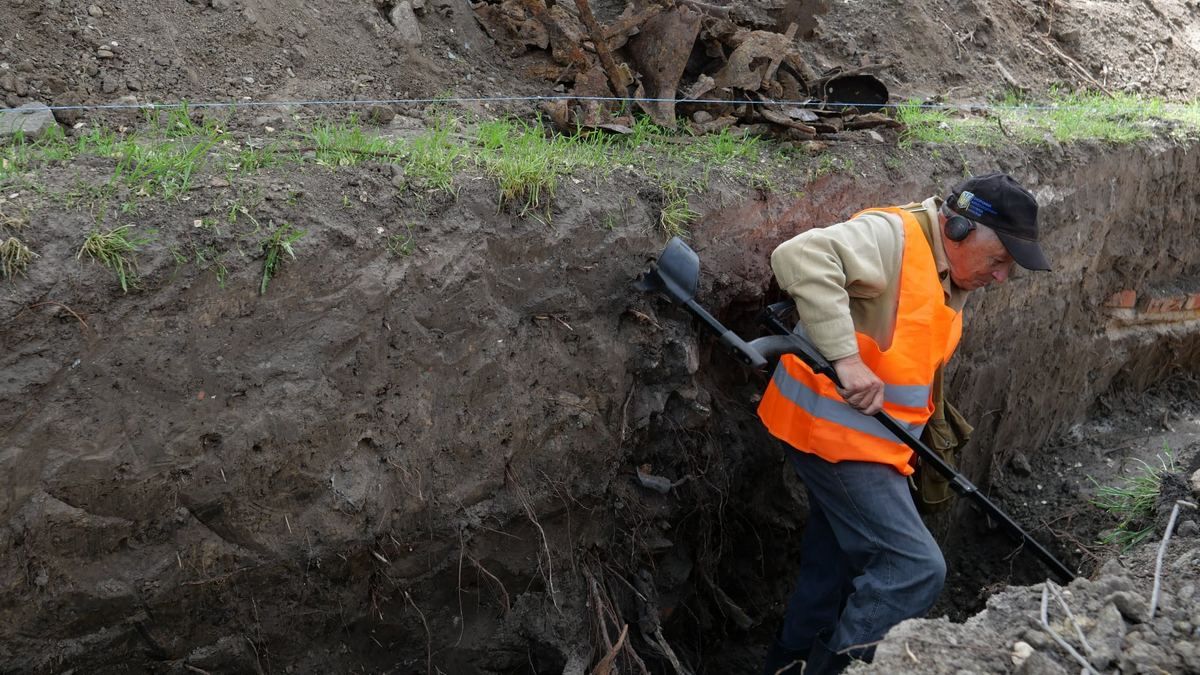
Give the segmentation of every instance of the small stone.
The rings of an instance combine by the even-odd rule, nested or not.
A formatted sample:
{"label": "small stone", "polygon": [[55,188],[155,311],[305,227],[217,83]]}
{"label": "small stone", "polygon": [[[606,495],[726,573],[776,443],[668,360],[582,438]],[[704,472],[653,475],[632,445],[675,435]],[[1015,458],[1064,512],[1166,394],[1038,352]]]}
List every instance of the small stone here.
{"label": "small stone", "polygon": [[1141,623],[1145,621],[1148,615],[1148,604],[1144,597],[1133,591],[1118,591],[1110,595],[1107,600],[1113,603],[1122,616],[1134,623]]}
{"label": "small stone", "polygon": [[1032,468],[1029,459],[1023,452],[1017,451],[1010,460],[1009,464],[1015,474],[1022,476],[1029,476],[1032,472]]}
{"label": "small stone", "polygon": [[114,52],[107,48],[101,48],[97,50],[97,57],[103,59],[111,59],[115,57]]}
{"label": "small stone", "polygon": [[1200,469],[1192,474],[1189,481],[1192,493],[1196,498],[1200,498]]}
{"label": "small stone", "polygon": [[17,87],[17,80],[15,74],[6,71],[3,75],[0,75],[0,87],[6,91],[11,92],[15,92]]}
{"label": "small stone", "polygon": [[230,8],[232,3],[231,0],[210,0],[210,5],[214,10],[219,11],[224,11]]}
{"label": "small stone", "polygon": [[1196,535],[1200,530],[1200,528],[1195,521],[1189,519],[1182,522],[1177,529],[1177,534],[1184,537],[1191,537]]}
{"label": "small stone", "polygon": [[1019,666],[1025,662],[1034,652],[1033,648],[1029,643],[1022,641],[1017,641],[1013,646],[1010,658],[1014,665]]}
{"label": "small stone", "polygon": [[713,117],[711,113],[703,110],[699,110],[694,112],[692,116],[692,120],[697,123],[704,123],[712,121]]}
{"label": "small stone", "polygon": [[109,94],[116,93],[121,87],[123,83],[119,77],[115,75],[110,74],[104,76],[101,82],[101,89],[102,93]]}
{"label": "small stone", "polygon": [[1015,675],[1068,675],[1068,671],[1052,659],[1041,652],[1033,652],[1028,659],[1023,662],[1015,671]]}
{"label": "small stone", "polygon": [[104,14],[103,10],[98,5],[92,4],[87,9],[89,15],[96,18],[102,17]]}

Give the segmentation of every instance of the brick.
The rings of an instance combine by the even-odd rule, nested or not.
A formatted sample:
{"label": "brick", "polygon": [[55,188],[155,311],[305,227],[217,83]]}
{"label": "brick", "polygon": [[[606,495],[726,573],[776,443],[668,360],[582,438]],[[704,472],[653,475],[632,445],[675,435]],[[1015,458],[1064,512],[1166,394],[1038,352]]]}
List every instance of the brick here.
{"label": "brick", "polygon": [[1133,289],[1126,289],[1113,294],[1105,303],[1105,307],[1116,308],[1132,308],[1136,307],[1137,295]]}
{"label": "brick", "polygon": [[1190,296],[1171,296],[1159,298],[1148,298],[1140,308],[1140,313],[1147,314],[1158,314],[1181,311],[1183,310]]}

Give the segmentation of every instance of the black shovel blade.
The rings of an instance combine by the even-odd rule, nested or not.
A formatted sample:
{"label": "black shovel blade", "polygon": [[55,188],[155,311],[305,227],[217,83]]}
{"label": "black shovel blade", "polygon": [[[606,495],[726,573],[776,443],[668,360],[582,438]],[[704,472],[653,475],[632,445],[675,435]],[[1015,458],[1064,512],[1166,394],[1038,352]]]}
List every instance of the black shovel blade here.
{"label": "black shovel blade", "polygon": [[698,285],[700,264],[698,255],[679,238],[674,236],[668,243],[651,269],[643,273],[633,284],[641,291],[660,292],[668,296],[671,300],[680,304],[686,304],[694,298]]}

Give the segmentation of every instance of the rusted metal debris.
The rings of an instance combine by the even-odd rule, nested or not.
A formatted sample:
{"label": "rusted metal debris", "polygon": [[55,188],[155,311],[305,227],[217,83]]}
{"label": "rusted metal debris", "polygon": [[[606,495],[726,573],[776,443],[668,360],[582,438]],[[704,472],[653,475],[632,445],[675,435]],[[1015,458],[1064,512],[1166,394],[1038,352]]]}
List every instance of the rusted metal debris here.
{"label": "rusted metal debris", "polygon": [[832,71],[819,76],[805,58],[800,38],[810,33],[814,14],[824,10],[823,0],[792,0],[778,18],[783,32],[743,27],[736,22],[736,3],[725,5],[699,0],[642,0],[629,2],[617,17],[597,16],[592,7],[611,8],[611,1],[601,7],[600,0],[485,0],[474,4],[477,18],[497,43],[524,62],[524,73],[552,81],[569,98],[546,102],[543,106],[556,126],[568,131],[581,127],[626,132],[634,122],[626,99],[635,98],[638,105],[657,125],[674,126],[682,115],[694,133],[711,133],[734,126],[802,141],[836,139],[843,131],[900,125],[880,109],[888,103],[888,88],[874,75],[886,65],[877,65],[846,72]]}

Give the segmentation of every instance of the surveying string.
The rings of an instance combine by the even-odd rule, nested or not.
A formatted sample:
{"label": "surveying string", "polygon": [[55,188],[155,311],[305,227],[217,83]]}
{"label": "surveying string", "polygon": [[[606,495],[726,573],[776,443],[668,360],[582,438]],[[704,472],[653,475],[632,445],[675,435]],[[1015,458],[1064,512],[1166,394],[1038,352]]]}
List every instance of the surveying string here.
{"label": "surveying string", "polygon": [[[192,108],[262,108],[266,107],[400,105],[451,103],[490,103],[513,102],[573,101],[726,105],[778,105],[808,108],[829,108],[852,107],[871,109],[892,109],[951,110],[970,112],[995,111],[1048,111],[1092,109],[1096,106],[1077,104],[1055,105],[1011,105],[976,103],[964,103],[960,104],[899,102],[895,103],[862,103],[811,99],[797,100],[763,100],[638,97],[553,95],[481,96],[417,98],[301,100],[269,101],[250,100],[161,103],[130,103],[54,105],[44,107],[50,110],[146,110]],[[1183,104],[1163,103],[1161,108],[1188,108]]]}

